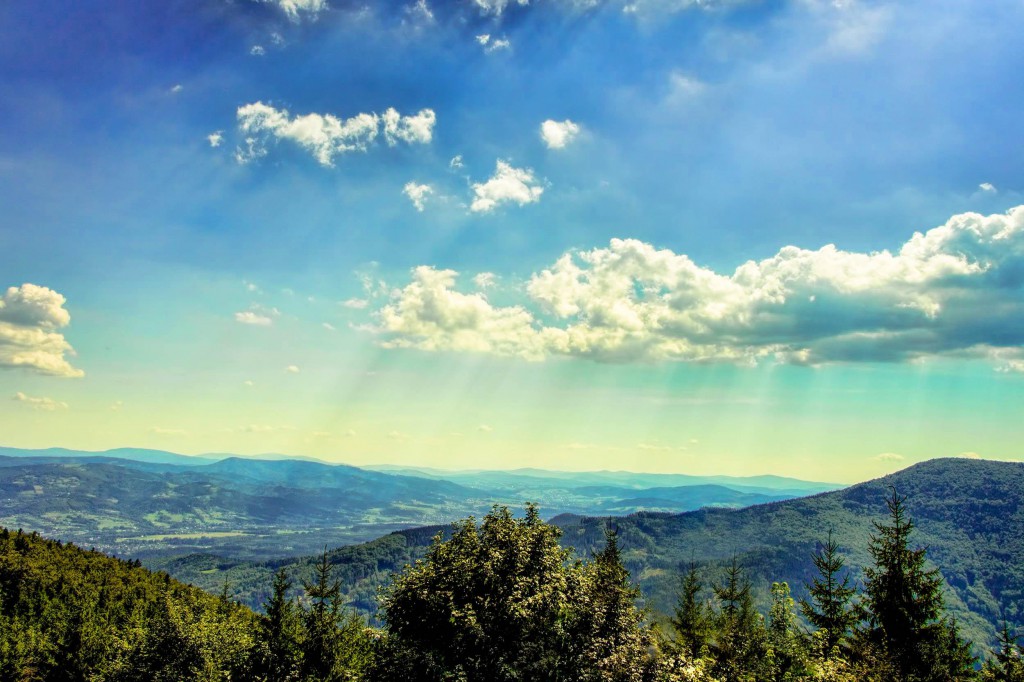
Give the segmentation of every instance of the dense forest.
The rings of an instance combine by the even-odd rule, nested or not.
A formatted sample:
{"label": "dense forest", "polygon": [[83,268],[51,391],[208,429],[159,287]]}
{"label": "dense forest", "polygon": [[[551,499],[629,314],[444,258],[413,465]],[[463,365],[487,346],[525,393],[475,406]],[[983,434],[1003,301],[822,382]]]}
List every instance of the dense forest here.
{"label": "dense forest", "polygon": [[980,665],[944,605],[942,576],[927,564],[926,550],[914,547],[914,523],[895,489],[886,501],[887,517],[873,525],[862,589],[854,587],[836,538],[827,529],[809,562],[815,567],[805,600],[795,601],[786,582],[772,584],[770,606],[763,614],[754,607],[750,580],[742,566],[733,560],[721,580],[708,580],[696,564],[679,577],[674,617],[662,625],[640,606],[640,594],[623,563],[617,533],[608,530],[602,548],[583,561],[559,544],[560,529],[543,521],[534,505],[520,518],[497,506],[478,523],[472,517],[456,525],[450,535],[437,534],[425,557],[398,571],[380,593],[380,627],[372,627],[346,605],[325,551],[298,598],[291,595],[292,576],[280,569],[260,615],[226,597],[214,596],[138,565],[17,531],[0,531],[0,680],[211,680],[322,681],[454,680],[489,682],[540,680],[631,682],[832,680],[841,681],[1024,680],[1020,646],[1009,624],[1003,626],[999,646]]}

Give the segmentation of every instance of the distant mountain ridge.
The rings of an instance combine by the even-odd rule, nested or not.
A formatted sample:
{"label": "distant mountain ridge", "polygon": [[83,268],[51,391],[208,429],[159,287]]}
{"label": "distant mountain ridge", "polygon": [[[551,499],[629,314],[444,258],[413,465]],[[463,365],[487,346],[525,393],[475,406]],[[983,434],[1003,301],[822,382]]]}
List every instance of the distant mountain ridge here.
{"label": "distant mountain ridge", "polygon": [[[947,584],[947,604],[969,637],[982,646],[993,639],[996,627],[1005,616],[1012,627],[1024,626],[1024,463],[938,458],[893,474],[833,492],[731,510],[705,509],[679,514],[642,512],[614,519],[562,514],[551,520],[563,529],[563,542],[585,557],[601,546],[609,523],[617,529],[624,562],[642,588],[648,603],[661,613],[672,613],[683,568],[693,561],[702,566],[706,583],[720,579],[722,567],[735,556],[750,576],[762,599],[773,581],[788,581],[798,599],[814,574],[811,556],[831,527],[855,581],[870,562],[866,547],[875,521],[885,520],[884,501],[892,486],[906,498],[906,506],[917,527],[912,537],[914,546],[927,547],[929,560],[940,570]],[[447,527],[441,525],[395,532],[366,544],[335,549],[330,556],[345,580],[348,595],[360,609],[373,610],[376,587],[387,579],[389,572],[423,555],[433,536]],[[284,566],[302,576],[312,561],[304,557],[263,566],[195,555],[159,565],[177,577],[213,589],[226,581],[235,586],[237,596],[258,607],[273,568]]]}
{"label": "distant mountain ridge", "polygon": [[366,541],[396,529],[441,523],[486,512],[494,503],[520,508],[525,501],[535,501],[550,513],[621,515],[642,509],[671,512],[707,507],[740,507],[817,492],[828,485],[786,479],[750,481],[787,486],[779,489],[751,484],[705,482],[726,478],[620,472],[550,472],[534,469],[513,473],[495,471],[454,473],[450,480],[403,467],[386,471],[271,455],[255,458],[224,455],[189,456],[160,451],[127,448],[97,452],[0,448],[0,523],[124,555],[141,557],[209,551],[237,558],[269,559],[315,551],[319,548]]}

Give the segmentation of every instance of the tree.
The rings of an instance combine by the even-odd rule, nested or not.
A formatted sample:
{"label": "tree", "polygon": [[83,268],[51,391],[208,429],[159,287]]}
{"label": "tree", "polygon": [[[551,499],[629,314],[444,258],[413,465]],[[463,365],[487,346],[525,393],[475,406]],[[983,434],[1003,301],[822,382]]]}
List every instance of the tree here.
{"label": "tree", "polygon": [[857,634],[862,646],[872,648],[887,659],[901,680],[949,680],[966,679],[972,672],[973,659],[955,624],[944,617],[943,580],[937,569],[926,569],[926,549],[910,549],[909,537],[914,527],[913,521],[907,516],[903,499],[894,489],[887,503],[890,519],[888,524],[874,523],[876,533],[870,537],[869,549],[874,565],[865,569],[864,595],[859,614],[865,622]]}
{"label": "tree", "polygon": [[1021,657],[1024,652],[1018,642],[1018,638],[1011,633],[1008,622],[1004,619],[999,635],[999,648],[993,652],[994,656],[992,660],[987,661],[982,672],[982,677],[985,682],[1024,682],[1024,662]]}
{"label": "tree", "polygon": [[805,618],[819,633],[822,658],[831,658],[834,650],[841,645],[858,618],[849,604],[856,591],[850,584],[849,573],[843,573],[840,581],[840,573],[844,566],[844,559],[838,552],[838,544],[833,538],[832,530],[830,528],[827,541],[821,545],[818,552],[811,558],[819,575],[807,587],[811,600],[801,600],[801,610]]}
{"label": "tree", "polygon": [[770,653],[769,659],[771,679],[779,681],[801,679],[806,671],[806,655],[796,627],[795,602],[790,595],[790,589],[787,582],[773,582],[771,588],[772,599],[768,617],[767,636]]}
{"label": "tree", "polygon": [[450,540],[437,535],[425,558],[395,575],[381,598],[381,615],[386,627],[375,677],[382,680],[464,680],[468,682],[505,682],[535,680],[635,680],[643,672],[641,651],[645,655],[649,634],[634,603],[637,595],[620,560],[617,542],[611,534],[604,551],[587,564],[571,560],[570,552],[558,545],[559,529],[542,521],[535,505],[527,505],[525,519],[515,519],[506,507],[495,506],[479,525],[471,518],[455,525]]}
{"label": "tree", "polygon": [[283,567],[274,576],[272,597],[264,604],[265,616],[260,618],[255,652],[257,659],[256,668],[266,682],[284,682],[298,679],[301,660],[303,627],[299,610],[295,602],[286,595],[293,584]]}
{"label": "tree", "polygon": [[761,618],[754,609],[750,583],[734,556],[727,570],[725,584],[713,585],[713,592],[720,605],[719,610],[714,619],[714,640],[711,648],[715,660],[714,671],[716,675],[731,681],[752,680],[756,677],[758,664],[765,660],[766,648],[766,634]]}
{"label": "tree", "polygon": [[699,576],[697,565],[691,562],[681,582],[680,594],[671,623],[674,631],[677,644],[683,655],[690,659],[696,659],[706,654],[711,630],[711,614],[707,606],[699,598],[704,586]]}
{"label": "tree", "polygon": [[314,567],[314,581],[302,583],[310,604],[302,615],[304,630],[301,663],[302,678],[321,682],[332,682],[351,679],[370,665],[371,645],[362,621],[356,614],[344,611],[342,604],[340,582],[333,578],[331,566],[326,548]]}
{"label": "tree", "polygon": [[607,529],[605,534],[606,542],[604,549],[595,555],[590,563],[583,565],[582,595],[584,608],[574,608],[575,617],[568,622],[569,642],[579,647],[572,657],[578,672],[577,679],[597,682],[605,680],[642,680],[650,665],[648,650],[653,643],[650,631],[644,624],[644,614],[635,606],[641,592],[631,583],[628,570],[622,565],[616,530]]}

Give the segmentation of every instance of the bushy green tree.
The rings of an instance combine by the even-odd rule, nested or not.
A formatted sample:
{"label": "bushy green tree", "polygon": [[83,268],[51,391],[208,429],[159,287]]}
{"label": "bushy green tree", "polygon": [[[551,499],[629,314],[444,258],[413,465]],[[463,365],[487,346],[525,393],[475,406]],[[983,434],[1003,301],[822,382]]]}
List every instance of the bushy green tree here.
{"label": "bushy green tree", "polygon": [[375,677],[382,680],[464,680],[468,682],[503,682],[545,680],[639,680],[646,672],[644,657],[650,636],[634,603],[636,594],[620,561],[617,542],[612,534],[604,551],[587,564],[571,560],[570,552],[558,545],[559,529],[541,521],[536,506],[528,505],[524,519],[515,519],[506,507],[495,507],[479,525],[471,518],[456,525],[450,540],[438,535],[425,557],[396,576],[382,597],[381,614],[386,627]]}

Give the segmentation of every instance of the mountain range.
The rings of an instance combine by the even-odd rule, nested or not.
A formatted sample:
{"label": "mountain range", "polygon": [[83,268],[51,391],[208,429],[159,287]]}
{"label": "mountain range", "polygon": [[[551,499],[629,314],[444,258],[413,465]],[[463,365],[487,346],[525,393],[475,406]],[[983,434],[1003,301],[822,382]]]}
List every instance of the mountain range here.
{"label": "mountain range", "polygon": [[250,458],[225,455],[187,456],[155,450],[121,449],[95,453],[60,449],[32,450],[0,448],[0,525],[29,530],[123,556],[154,557],[205,551],[238,559],[270,559],[318,551],[324,547],[367,541],[397,529],[444,523],[466,516],[484,514],[494,503],[520,507],[527,501],[537,502],[549,514],[620,515],[640,510],[674,512],[710,507],[735,508],[832,489],[834,485],[774,477],[730,478],[620,472],[557,472],[541,470],[447,472],[393,467],[366,468],[273,456]]}
{"label": "mountain range", "polygon": [[[616,518],[561,514],[551,520],[563,530],[562,542],[586,557],[602,546],[608,525],[616,528],[624,561],[654,614],[671,614],[682,574],[691,562],[697,565],[707,586],[722,579],[724,567],[735,558],[754,584],[754,591],[763,604],[772,581],[788,581],[796,598],[806,595],[805,584],[815,576],[811,556],[831,530],[840,547],[852,580],[859,582],[870,559],[867,547],[876,522],[887,521],[885,501],[893,489],[906,498],[906,506],[916,526],[912,543],[927,548],[927,557],[945,579],[947,605],[969,638],[980,644],[991,642],[1004,617],[1012,627],[1024,625],[1024,464],[960,459],[939,459],[922,463],[882,478],[827,493],[737,509],[705,509],[679,514],[642,512]],[[371,542],[332,550],[329,555],[352,603],[358,609],[373,613],[377,590],[391,572],[422,556],[436,534],[446,532],[446,525],[397,531]],[[310,572],[314,558],[307,557],[263,563],[244,562],[208,555],[194,555],[150,563],[181,579],[216,591],[227,583],[238,598],[256,608],[267,596],[272,572],[281,566],[301,578]]]}

